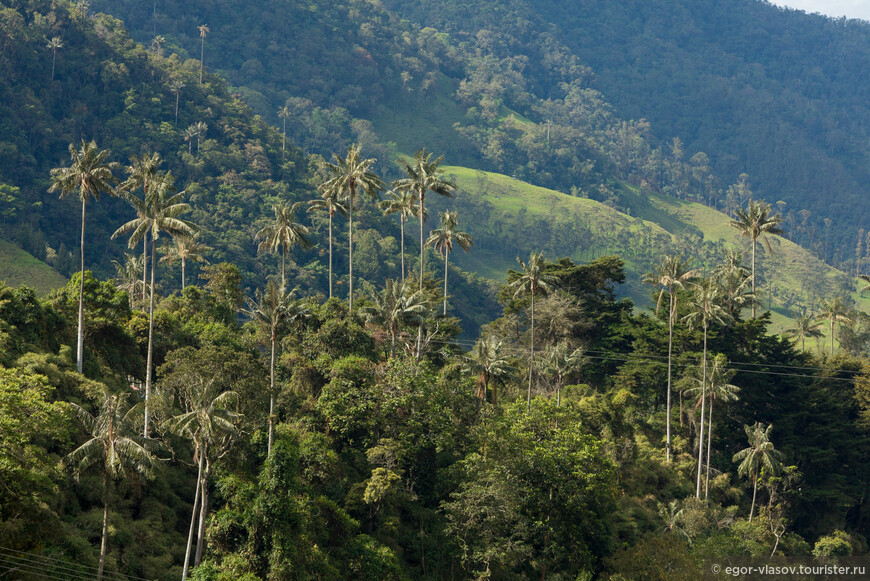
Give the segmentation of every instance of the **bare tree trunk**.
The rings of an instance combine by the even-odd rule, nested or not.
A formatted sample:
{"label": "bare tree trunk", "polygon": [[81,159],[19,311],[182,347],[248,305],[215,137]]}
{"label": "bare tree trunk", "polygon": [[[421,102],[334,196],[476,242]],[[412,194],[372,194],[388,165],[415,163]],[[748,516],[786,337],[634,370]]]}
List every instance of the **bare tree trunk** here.
{"label": "bare tree trunk", "polygon": [[757,474],[755,474],[753,480],[754,483],[753,496],[750,513],[749,523],[753,522],[752,521],[754,510],[754,506],[756,501],[757,487]]}
{"label": "bare tree trunk", "polygon": [[421,191],[419,194],[419,217],[420,239],[420,290],[423,290],[424,278],[424,202],[425,194]]}
{"label": "bare tree trunk", "polygon": [[698,445],[699,449],[698,468],[696,490],[696,498],[700,499],[701,474],[703,467],[704,443],[705,404],[706,394],[706,364],[707,342],[707,327],[705,324],[704,329],[704,342],[702,368],[702,399],[700,436]]}
{"label": "bare tree trunk", "polygon": [[84,256],[85,238],[85,232],[86,202],[82,201],[82,208],[81,231],[81,249],[80,253],[81,257],[80,292],[79,296],[78,315],[77,346],[77,370],[81,375],[83,368],[83,338],[84,328],[83,305],[84,282],[85,262]]}
{"label": "bare tree trunk", "polygon": [[530,347],[529,370],[528,390],[527,399],[527,411],[530,412],[531,400],[532,382],[534,358],[534,340],[535,336],[534,331],[535,297],[534,287],[532,287],[531,298],[531,328]]}
{"label": "bare tree trunk", "polygon": [[404,215],[400,215],[400,234],[401,232],[400,241],[401,266],[401,270],[402,284],[405,280],[405,265],[404,242]]}
{"label": "bare tree trunk", "polygon": [[285,158],[286,135],[286,116],[284,116],[283,119],[282,145],[282,160],[286,159]]}
{"label": "bare tree trunk", "polygon": [[149,333],[147,357],[146,372],[146,385],[145,400],[144,423],[144,430],[143,434],[145,438],[149,438],[149,403],[151,391],[151,379],[153,368],[153,343],[154,321],[154,297],[155,275],[156,266],[154,250],[155,246],[152,242],[151,249],[151,283],[150,294],[149,317]]}
{"label": "bare tree trunk", "polygon": [[[200,518],[198,530],[197,548],[193,566],[198,566],[201,562],[202,555],[204,544],[204,536],[205,522],[207,514],[208,498],[208,492],[207,488],[210,469],[210,465],[206,459],[204,474],[200,484],[201,488],[201,497]],[[207,448],[204,444],[202,454],[206,456]]]}
{"label": "bare tree trunk", "polygon": [[204,37],[205,39],[204,35],[202,38],[201,45],[201,60],[200,75],[199,84],[202,85],[203,77],[204,55]]}
{"label": "bare tree trunk", "polygon": [[753,296],[752,307],[752,318],[755,319],[756,317],[756,302],[757,298],[755,294],[756,290],[756,240],[752,238],[752,292]]}
{"label": "bare tree trunk", "polygon": [[182,273],[182,291],[184,291],[185,287],[185,270],[186,262],[184,257],[183,255],[181,259]]}
{"label": "bare tree trunk", "polygon": [[333,298],[333,233],[332,229],[333,221],[333,216],[330,212],[329,217],[329,298]]}
{"label": "bare tree trunk", "polygon": [[352,314],[353,302],[353,209],[355,193],[355,189],[353,185],[350,187],[349,206],[349,288],[349,314]]}
{"label": "bare tree trunk", "polygon": [[101,581],[103,574],[104,567],[107,550],[108,520],[110,492],[110,479],[108,469],[106,469],[104,473],[104,514],[102,531],[101,550],[98,570],[97,581]]}
{"label": "bare tree trunk", "polygon": [[147,230],[144,237],[143,235],[143,277],[142,281],[143,285],[142,290],[142,304],[144,309],[144,304],[146,299],[147,279],[148,262],[147,241]]}
{"label": "bare tree trunk", "polygon": [[185,581],[187,577],[194,533],[197,513],[197,509],[200,499],[200,493],[201,489],[200,484],[202,477],[204,458],[204,454],[200,453],[199,457],[195,496],[192,512],[188,538],[184,563],[182,581]]}
{"label": "bare tree trunk", "polygon": [[282,247],[282,268],[281,272],[282,276],[281,282],[281,286],[282,292],[286,287],[286,248]]}
{"label": "bare tree trunk", "polygon": [[711,400],[709,413],[707,441],[705,487],[705,500],[708,499],[710,468],[711,447],[712,431],[712,427],[713,405],[715,396],[715,392],[711,387]]}
{"label": "bare tree trunk", "polygon": [[447,310],[447,279],[448,269],[449,251],[445,247],[444,264],[444,286],[443,309],[443,315],[446,316]]}
{"label": "bare tree trunk", "polygon": [[177,126],[178,120],[179,98],[180,100],[180,89],[176,94],[175,116],[175,126]]}
{"label": "bare tree trunk", "polygon": [[275,368],[276,346],[276,333],[274,325],[271,334],[271,349],[270,372],[270,399],[267,455],[271,456],[271,451],[273,439],[274,411],[275,399]]}
{"label": "bare tree trunk", "polygon": [[676,300],[674,294],[673,287],[669,290],[671,294],[669,320],[668,368],[667,387],[666,410],[666,460],[669,464],[671,460],[671,408],[672,374],[672,357],[673,335],[673,320],[676,307]]}

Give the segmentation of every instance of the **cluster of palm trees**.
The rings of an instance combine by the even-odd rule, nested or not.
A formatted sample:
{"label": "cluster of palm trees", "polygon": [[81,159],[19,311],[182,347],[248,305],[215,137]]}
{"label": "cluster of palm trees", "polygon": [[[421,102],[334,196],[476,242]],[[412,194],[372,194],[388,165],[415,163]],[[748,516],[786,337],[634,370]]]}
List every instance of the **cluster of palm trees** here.
{"label": "cluster of palm trees", "polygon": [[[429,191],[447,197],[453,197],[456,188],[453,183],[444,178],[440,166],[443,157],[434,158],[432,154],[421,148],[410,162],[402,159],[401,164],[407,176],[392,183],[387,199],[379,202],[378,206],[385,215],[397,214],[400,220],[401,284],[392,286],[390,293],[399,288],[411,289],[404,286],[406,275],[404,240],[405,223],[408,218],[417,217],[420,227],[420,261],[419,290],[424,290],[424,253],[426,247],[433,246],[444,259],[444,286],[442,314],[446,316],[448,291],[447,282],[449,255],[456,245],[467,252],[472,245],[472,237],[458,229],[458,214],[453,211],[440,212],[440,227],[432,231],[428,237],[424,237],[424,226],[427,215],[424,198]],[[375,201],[386,186],[382,178],[371,169],[377,160],[364,157],[358,144],[348,147],[346,157],[333,154],[333,162],[325,162],[323,167],[328,177],[317,187],[321,197],[308,202],[308,211],[324,211],[328,217],[328,278],[329,298],[333,297],[334,288],[333,279],[333,222],[337,215],[348,216],[348,307],[352,312],[354,301],[354,228],[353,214],[363,197]],[[286,259],[291,247],[307,248],[311,246],[309,228],[296,221],[296,213],[305,203],[297,202],[293,204],[278,204],[273,207],[275,219],[256,233],[255,240],[259,242],[258,252],[280,252],[282,257],[281,286],[286,287]]]}

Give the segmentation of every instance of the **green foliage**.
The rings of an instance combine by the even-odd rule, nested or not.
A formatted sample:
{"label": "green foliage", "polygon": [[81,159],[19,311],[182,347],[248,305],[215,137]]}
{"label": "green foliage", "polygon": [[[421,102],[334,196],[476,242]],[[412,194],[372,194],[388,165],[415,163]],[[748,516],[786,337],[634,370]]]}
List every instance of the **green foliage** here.
{"label": "green foliage", "polygon": [[853,548],[850,536],[842,530],[835,530],[833,534],[821,537],[815,544],[813,548],[813,555],[817,557],[851,556],[853,553]]}

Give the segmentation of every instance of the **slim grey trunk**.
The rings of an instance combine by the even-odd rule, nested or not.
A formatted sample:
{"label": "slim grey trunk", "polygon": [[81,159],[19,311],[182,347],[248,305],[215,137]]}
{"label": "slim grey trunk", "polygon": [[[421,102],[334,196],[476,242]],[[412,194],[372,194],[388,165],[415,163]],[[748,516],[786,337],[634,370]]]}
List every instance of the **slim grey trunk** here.
{"label": "slim grey trunk", "polygon": [[200,453],[199,458],[195,497],[192,512],[188,538],[184,563],[182,581],[185,581],[187,577],[194,533],[196,520],[197,508],[199,504],[200,496],[200,485],[202,474],[204,458],[204,454]]}
{"label": "slim grey trunk", "polygon": [[333,215],[330,211],[329,216],[329,298],[333,298],[333,232],[332,228],[333,222]]}
{"label": "slim grey trunk", "polygon": [[175,115],[175,126],[177,126],[178,120],[179,98],[180,100],[180,90],[176,92],[176,96]]}
{"label": "slim grey trunk", "polygon": [[267,455],[270,455],[273,441],[274,411],[275,399],[275,370],[276,348],[276,331],[273,324],[271,332],[271,348],[270,371],[270,397],[269,418]]}
{"label": "slim grey trunk", "polygon": [[420,290],[423,290],[424,272],[424,200],[425,194],[421,191],[419,195],[419,200],[420,204],[419,211],[420,243]]}
{"label": "slim grey trunk", "polygon": [[756,297],[755,293],[756,289],[756,239],[752,239],[752,292],[753,296],[752,309],[752,318],[755,319],[756,317]]}
{"label": "slim grey trunk", "polygon": [[204,55],[204,36],[202,36],[201,47],[201,62],[200,75],[199,84],[202,85],[203,77]]}
{"label": "slim grey trunk", "polygon": [[830,336],[831,338],[830,351],[831,357],[834,353],[834,319],[832,315],[830,322]]}
{"label": "slim grey trunk", "polygon": [[676,301],[673,289],[671,289],[671,305],[669,317],[669,335],[668,358],[667,396],[666,401],[666,460],[669,464],[671,455],[671,397],[672,375],[672,357],[673,335],[673,320],[676,307]]}
{"label": "slim grey trunk", "polygon": [[286,117],[287,116],[283,117],[283,123],[282,144],[282,160],[285,159],[286,134]]}
{"label": "slim grey trunk", "polygon": [[751,508],[750,513],[749,523],[753,522],[752,521],[754,510],[754,506],[756,501],[757,487],[757,474],[755,474],[753,479],[754,483],[753,496]]}
{"label": "slim grey trunk", "polygon": [[80,289],[78,311],[77,351],[77,370],[81,375],[83,367],[83,333],[84,329],[83,306],[84,279],[85,265],[84,253],[85,241],[85,222],[86,202],[82,201],[82,206],[81,245],[81,264]]}
{"label": "slim grey trunk", "polygon": [[401,267],[401,274],[402,284],[405,280],[405,269],[404,246],[404,215],[400,215],[400,234],[401,232],[400,241]]}
{"label": "slim grey trunk", "polygon": [[156,245],[152,243],[151,248],[151,283],[150,294],[149,317],[149,333],[147,357],[146,372],[146,385],[145,400],[144,423],[144,430],[143,434],[145,438],[149,438],[149,403],[151,391],[151,379],[153,367],[153,341],[154,319],[153,313],[154,307],[154,296],[155,274],[156,266],[154,249]]}
{"label": "slim grey trunk", "polygon": [[[205,521],[207,514],[208,495],[207,484],[210,471],[210,466],[207,459],[201,484],[201,499],[200,518],[198,530],[197,548],[193,566],[198,566],[201,562],[204,543],[204,535]],[[207,454],[207,448],[204,444],[203,449],[203,455]]]}
{"label": "slim grey trunk", "polygon": [[705,402],[706,396],[706,362],[707,340],[707,327],[705,324],[704,329],[703,360],[702,363],[702,393],[701,424],[699,442],[699,449],[698,468],[696,490],[696,498],[700,499],[701,474],[703,467],[704,443]]}
{"label": "slim grey trunk", "polygon": [[186,262],[184,257],[183,255],[181,259],[182,273],[182,291],[184,291],[185,287],[185,270]]}
{"label": "slim grey trunk", "polygon": [[101,581],[103,574],[103,572],[107,550],[108,519],[110,491],[110,481],[108,469],[104,473],[104,514],[102,531],[101,550],[98,570],[97,581]]}
{"label": "slim grey trunk", "polygon": [[445,247],[444,264],[444,287],[443,310],[443,315],[446,316],[447,310],[447,281],[448,267],[449,251]]}
{"label": "slim grey trunk", "polygon": [[711,401],[709,413],[707,436],[706,468],[705,483],[705,500],[708,499],[710,468],[711,447],[712,429],[713,406],[715,395],[715,391],[711,389]]}
{"label": "slim grey trunk", "polygon": [[282,292],[286,287],[286,247],[282,245],[282,272],[281,270],[282,277],[281,282],[281,286]]}
{"label": "slim grey trunk", "polygon": [[53,82],[53,78],[55,73],[56,51],[56,50],[53,50],[52,70],[51,73],[51,79]]}
{"label": "slim grey trunk", "polygon": [[147,279],[148,264],[147,255],[148,257],[147,248],[147,230],[146,233],[143,237],[143,280],[142,295],[141,295],[143,307],[146,299]]}
{"label": "slim grey trunk", "polygon": [[350,188],[349,207],[349,314],[352,313],[353,303],[353,210],[355,189],[352,184]]}
{"label": "slim grey trunk", "polygon": [[528,390],[527,397],[527,411],[530,412],[533,368],[534,356],[534,324],[535,302],[535,298],[534,287],[532,287],[531,300],[531,334],[530,347],[529,370]]}

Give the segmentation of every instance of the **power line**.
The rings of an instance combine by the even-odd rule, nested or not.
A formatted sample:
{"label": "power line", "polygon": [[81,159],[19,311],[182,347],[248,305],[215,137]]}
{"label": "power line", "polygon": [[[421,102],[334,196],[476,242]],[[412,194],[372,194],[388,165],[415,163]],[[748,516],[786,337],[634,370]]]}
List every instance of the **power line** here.
{"label": "power line", "polygon": [[[92,579],[98,568],[79,564],[58,558],[35,554],[0,546],[0,561],[4,560],[16,564],[16,560],[24,561],[20,566],[32,567],[45,566],[53,568],[65,575],[87,579]],[[103,577],[111,581],[150,581],[146,578],[103,571]],[[4,556],[3,552],[12,553]]]}

